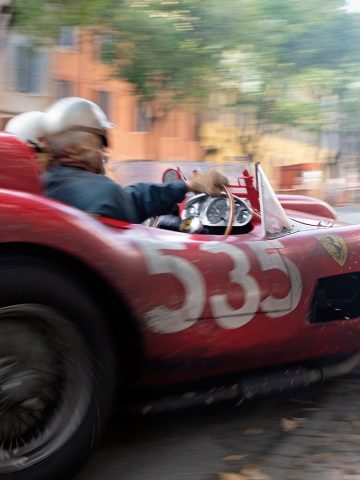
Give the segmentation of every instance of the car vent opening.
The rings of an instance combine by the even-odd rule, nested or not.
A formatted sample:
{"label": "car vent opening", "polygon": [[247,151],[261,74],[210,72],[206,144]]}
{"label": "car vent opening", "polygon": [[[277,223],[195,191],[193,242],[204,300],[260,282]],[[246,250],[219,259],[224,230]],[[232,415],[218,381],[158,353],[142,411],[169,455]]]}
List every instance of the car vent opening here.
{"label": "car vent opening", "polygon": [[323,278],[318,280],[309,313],[309,319],[310,323],[322,323],[340,320],[349,320],[360,316],[360,272],[356,272]]}

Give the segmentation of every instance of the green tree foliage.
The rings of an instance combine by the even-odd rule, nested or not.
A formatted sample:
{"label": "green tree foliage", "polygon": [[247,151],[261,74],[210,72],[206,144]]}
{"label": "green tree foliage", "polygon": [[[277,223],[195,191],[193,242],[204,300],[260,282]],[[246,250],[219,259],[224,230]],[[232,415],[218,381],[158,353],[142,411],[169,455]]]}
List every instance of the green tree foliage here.
{"label": "green tree foliage", "polygon": [[[258,130],[262,131],[270,125],[276,130],[284,126],[298,127],[315,133],[319,142],[323,131],[338,131],[342,134],[356,133],[358,122],[356,111],[360,101],[360,88],[357,81],[360,63],[358,44],[360,39],[360,14],[347,12],[343,0],[319,0],[315,2],[308,0],[250,0],[244,3],[244,14],[252,28],[248,30],[246,39],[233,48],[224,52],[220,64],[223,87],[232,90],[234,102],[241,106],[253,105],[249,115],[256,117]],[[249,143],[255,144],[250,137]]]}
{"label": "green tree foliage", "polygon": [[46,40],[55,39],[62,25],[90,26],[95,30],[106,35],[106,47],[104,51],[104,60],[113,66],[115,74],[125,78],[133,84],[138,94],[147,99],[152,99],[160,93],[169,93],[173,100],[189,98],[193,100],[206,98],[208,93],[222,53],[234,40],[228,34],[238,29],[243,20],[239,23],[241,1],[237,4],[231,0],[224,0],[221,4],[216,0],[187,0],[177,1],[141,0],[122,1],[116,0],[80,0],[76,2],[65,0],[15,0],[13,27]]}
{"label": "green tree foliage", "polygon": [[[360,67],[360,14],[347,12],[344,0],[79,0],[13,0],[13,27],[48,40],[55,39],[62,25],[77,25],[90,27],[106,36],[102,58],[113,67],[114,74],[130,81],[138,94],[147,100],[159,97],[170,103],[181,100],[202,101],[212,92],[218,90],[227,92],[235,105],[251,105],[259,125],[267,124],[296,126],[318,132],[337,122],[344,131],[350,129],[349,122],[359,123],[356,113],[360,100],[360,88],[356,82]],[[334,107],[338,115],[334,119]]]}

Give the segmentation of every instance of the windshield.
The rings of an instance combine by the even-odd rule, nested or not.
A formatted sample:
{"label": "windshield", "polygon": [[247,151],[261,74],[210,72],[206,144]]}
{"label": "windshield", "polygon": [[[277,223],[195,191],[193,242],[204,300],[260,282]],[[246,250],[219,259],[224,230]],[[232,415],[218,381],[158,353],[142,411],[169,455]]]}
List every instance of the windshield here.
{"label": "windshield", "polygon": [[137,161],[135,162],[112,162],[109,166],[109,175],[115,180],[119,182],[123,185],[127,185],[139,182],[161,182],[163,173],[169,168],[180,169],[187,179],[191,177],[194,170],[204,172],[214,168],[224,174],[229,180],[231,184],[238,184],[238,177],[243,175],[243,170],[247,169],[250,175],[255,178],[255,164],[243,162],[233,163],[224,163],[224,164],[204,162],[168,162],[158,161],[154,162],[148,161]]}
{"label": "windshield", "polygon": [[256,163],[257,182],[260,200],[260,206],[262,221],[263,237],[276,236],[282,233],[285,233],[291,230],[291,224],[272,187],[260,165]]}
{"label": "windshield", "polygon": [[140,161],[138,162],[121,162],[113,163],[110,168],[109,175],[116,181],[123,185],[127,185],[139,182],[161,182],[163,174],[169,168],[180,169],[185,178],[190,178],[195,169],[202,172],[215,168],[226,176],[232,186],[236,185],[245,186],[244,180],[238,178],[243,176],[245,171],[254,178],[254,186],[258,193],[263,236],[266,237],[274,237],[285,233],[291,230],[291,224],[262,168],[259,164],[242,162],[221,164],[217,163],[181,162],[152,162]]}

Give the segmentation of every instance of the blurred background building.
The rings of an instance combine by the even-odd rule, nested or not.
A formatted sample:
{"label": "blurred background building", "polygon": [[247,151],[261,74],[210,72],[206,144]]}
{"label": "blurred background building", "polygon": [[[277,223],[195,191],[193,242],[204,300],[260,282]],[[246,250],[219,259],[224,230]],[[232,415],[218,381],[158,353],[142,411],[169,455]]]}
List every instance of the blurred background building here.
{"label": "blurred background building", "polygon": [[[169,69],[175,69],[171,63],[172,45],[166,50],[165,40],[174,41],[175,68],[186,73],[177,82],[186,82],[186,74],[196,72],[198,84],[189,82],[196,95],[203,70],[216,86],[202,102],[191,103],[188,98],[178,98],[169,109],[159,96],[149,100],[138,91],[143,79],[136,79],[136,67],[121,75],[114,65],[104,60],[113,40],[109,32],[115,27],[79,26],[68,26],[60,20],[55,41],[37,41],[36,26],[30,31],[18,22],[10,30],[11,0],[0,0],[0,129],[16,114],[30,110],[43,110],[55,100],[69,96],[80,96],[96,102],[106,113],[115,126],[111,134],[111,160],[115,166],[122,161],[217,162],[260,161],[278,192],[306,194],[326,199],[336,204],[360,201],[359,148],[357,114],[358,85],[350,76],[356,76],[358,59],[348,55],[348,49],[353,47],[358,24],[345,15],[341,0],[332,0],[331,4],[321,0],[314,10],[310,2],[290,2],[271,0],[267,6],[258,1],[254,3],[225,0],[233,10],[223,8],[207,0],[201,5],[191,1],[163,2],[148,0],[135,4],[124,2],[120,26],[132,40],[125,39],[125,48],[129,51],[140,38],[139,51],[143,46],[150,59],[145,69],[155,63],[158,55],[169,56]],[[42,9],[49,6],[53,21],[57,1],[37,0]],[[206,64],[208,52],[217,50],[217,67]],[[174,40],[169,35],[168,24],[158,31],[162,21],[171,22],[175,33]],[[231,44],[233,32],[246,30],[248,22],[250,30]],[[161,68],[168,65],[159,62],[160,75],[151,70],[156,82],[162,82]],[[307,42],[314,46],[314,38],[324,38],[312,51]],[[134,62],[144,59],[134,49]],[[268,49],[261,57],[256,50],[261,47]],[[350,20],[349,38],[343,38]],[[282,72],[283,86],[277,77],[278,71]],[[223,39],[229,31],[229,46]],[[202,27],[209,21],[208,34]],[[129,61],[130,55],[123,60],[122,67]],[[30,16],[30,25],[38,19]],[[75,25],[81,23],[75,18],[71,23]],[[255,30],[252,25],[259,27],[258,38]],[[240,29],[237,18],[244,21]],[[153,36],[151,21],[156,25]],[[273,30],[277,22],[283,26]],[[292,62],[298,66],[291,71]],[[65,8],[60,2],[60,12]]]}
{"label": "blurred background building", "polygon": [[100,36],[94,36],[90,32],[70,27],[62,27],[56,47],[34,47],[28,37],[15,33],[9,34],[0,54],[0,113],[4,126],[7,120],[19,113],[32,110],[43,110],[54,101],[67,96],[80,96],[96,102],[106,113],[115,126],[111,134],[111,157],[114,161],[133,160],[142,160],[197,161],[202,159],[202,149],[198,141],[196,117],[180,110],[171,111],[168,115],[157,116],[158,111],[155,106],[143,103],[136,97],[130,84],[114,77],[109,67],[102,63],[100,53],[104,39]]}

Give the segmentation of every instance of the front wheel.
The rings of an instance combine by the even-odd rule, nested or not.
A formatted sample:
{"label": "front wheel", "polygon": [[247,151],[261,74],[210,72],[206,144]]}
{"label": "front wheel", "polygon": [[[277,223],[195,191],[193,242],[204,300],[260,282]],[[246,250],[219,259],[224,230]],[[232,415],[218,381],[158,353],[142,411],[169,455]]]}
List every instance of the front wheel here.
{"label": "front wheel", "polygon": [[85,289],[67,275],[65,271],[45,262],[35,263],[31,258],[4,259],[0,263],[0,480],[50,480],[67,478],[85,459],[101,431],[110,409],[114,384],[114,373],[115,365],[112,347],[102,314]]}

